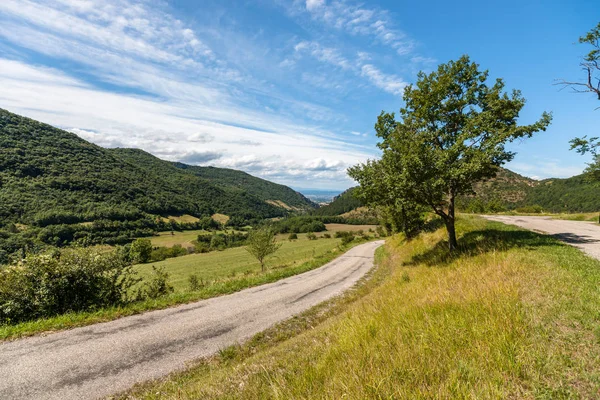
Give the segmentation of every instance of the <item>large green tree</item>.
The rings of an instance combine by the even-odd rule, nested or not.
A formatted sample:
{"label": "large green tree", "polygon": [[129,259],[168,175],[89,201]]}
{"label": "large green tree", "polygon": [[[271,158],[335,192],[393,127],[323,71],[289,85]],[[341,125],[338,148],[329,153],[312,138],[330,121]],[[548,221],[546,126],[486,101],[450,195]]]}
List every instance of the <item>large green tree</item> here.
{"label": "large green tree", "polygon": [[516,89],[509,94],[504,91],[504,83],[502,78],[488,84],[488,71],[481,71],[478,65],[470,60],[468,56],[441,65],[431,74],[419,73],[417,83],[406,87],[403,98],[406,105],[400,111],[400,119],[396,120],[394,114],[381,113],[376,124],[377,135],[382,139],[378,146],[382,151],[381,159],[349,168],[349,175],[360,183],[360,190],[371,205],[390,204],[386,196],[396,198],[396,204],[404,205],[413,211],[416,206],[426,206],[444,220],[448,233],[450,250],[457,248],[455,225],[455,200],[458,195],[470,193],[475,182],[492,177],[496,174],[499,166],[513,158],[515,153],[507,150],[504,145],[517,139],[530,137],[536,132],[545,130],[551,121],[551,115],[544,112],[538,121],[529,125],[520,125],[516,122],[526,101]]}

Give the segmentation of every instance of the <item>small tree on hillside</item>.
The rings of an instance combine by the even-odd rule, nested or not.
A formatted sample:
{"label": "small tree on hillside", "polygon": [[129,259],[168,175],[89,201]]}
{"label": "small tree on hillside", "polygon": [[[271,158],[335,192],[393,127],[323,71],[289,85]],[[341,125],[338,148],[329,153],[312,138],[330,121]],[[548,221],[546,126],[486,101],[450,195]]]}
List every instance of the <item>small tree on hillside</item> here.
{"label": "small tree on hillside", "polygon": [[[551,121],[551,114],[544,113],[539,121],[530,125],[519,126],[516,121],[525,102],[519,91],[513,91],[510,95],[503,92],[505,83],[499,78],[489,87],[487,83],[488,72],[479,70],[478,65],[470,61],[469,56],[463,56],[459,60],[440,65],[437,70],[428,75],[420,71],[416,86],[410,85],[406,88],[403,96],[406,106],[400,110],[401,121],[396,121],[393,114],[383,114],[379,116],[377,134],[382,140],[379,145],[383,152],[381,160],[368,162],[349,169],[349,175],[365,186],[377,181],[376,191],[388,192],[399,204],[413,210],[418,206],[426,206],[443,219],[448,232],[450,251],[457,247],[455,227],[455,200],[458,195],[472,192],[472,183],[495,176],[499,166],[513,158],[515,153],[505,150],[505,144],[516,139],[532,136],[535,132],[546,129]],[[365,188],[365,197],[377,203],[379,195],[371,197]]]}
{"label": "small tree on hillside", "polygon": [[133,262],[140,263],[145,263],[150,260],[153,248],[150,239],[145,239],[139,238],[132,242],[130,250],[130,257]]}
{"label": "small tree on hillside", "polygon": [[265,259],[270,255],[276,252],[281,246],[281,244],[276,243],[275,233],[270,229],[264,228],[262,229],[257,229],[250,232],[248,236],[246,250],[258,260],[261,266],[261,271],[265,272]]}

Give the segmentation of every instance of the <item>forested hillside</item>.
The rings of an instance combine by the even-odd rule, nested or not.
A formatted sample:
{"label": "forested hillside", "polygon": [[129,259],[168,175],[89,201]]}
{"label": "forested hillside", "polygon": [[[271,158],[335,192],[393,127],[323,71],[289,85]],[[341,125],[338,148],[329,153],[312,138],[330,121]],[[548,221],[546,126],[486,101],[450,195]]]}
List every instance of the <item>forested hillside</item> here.
{"label": "forested hillside", "polygon": [[584,174],[565,179],[547,179],[539,181],[524,177],[509,170],[501,168],[495,178],[478,183],[474,187],[475,195],[459,198],[458,206],[462,211],[483,212],[491,212],[516,209],[525,207],[538,206],[545,212],[592,212],[600,210],[600,184],[593,183],[587,180]]}
{"label": "forested hillside", "polygon": [[264,201],[275,202],[279,201],[289,208],[299,210],[306,210],[314,208],[317,205],[301,194],[286,186],[274,183],[251,175],[242,171],[223,168],[192,166],[181,163],[172,163],[176,167],[182,169],[208,181],[219,187],[226,189],[231,189],[244,190]]}
{"label": "forested hillside", "polygon": [[[500,168],[496,177],[486,181],[474,184],[474,195],[459,197],[457,203],[458,209],[463,212],[473,212],[478,213],[508,211],[523,208],[538,206],[545,212],[593,212],[600,211],[600,185],[587,180],[584,174],[565,179],[547,179],[539,181],[528,178],[504,168]],[[353,195],[355,188],[351,188],[335,198],[333,202],[314,211],[312,214],[326,216],[342,215],[363,206],[362,202]]]}
{"label": "forested hillside", "polygon": [[339,195],[335,197],[331,203],[325,206],[321,207],[313,212],[314,215],[325,216],[332,216],[341,215],[345,213],[349,212],[364,205],[361,201],[354,196],[355,188],[350,188],[344,192]]}
{"label": "forested hillside", "polygon": [[[245,179],[236,185],[231,177],[238,171],[222,170],[213,171],[210,179],[202,178],[194,167],[187,168],[157,158],[141,150],[127,149],[106,149],[90,143],[73,134],[33,120],[0,109],[0,263],[5,255],[20,249],[33,247],[40,243],[61,245],[75,241],[86,243],[123,243],[136,236],[151,234],[154,230],[164,228],[159,217],[188,214],[198,217],[210,216],[216,213],[226,214],[238,223],[286,215],[290,210],[278,202],[292,203],[297,208],[309,209],[313,204],[291,189],[240,173]],[[218,172],[224,172],[223,183],[218,183]],[[259,181],[258,187],[251,187]]]}

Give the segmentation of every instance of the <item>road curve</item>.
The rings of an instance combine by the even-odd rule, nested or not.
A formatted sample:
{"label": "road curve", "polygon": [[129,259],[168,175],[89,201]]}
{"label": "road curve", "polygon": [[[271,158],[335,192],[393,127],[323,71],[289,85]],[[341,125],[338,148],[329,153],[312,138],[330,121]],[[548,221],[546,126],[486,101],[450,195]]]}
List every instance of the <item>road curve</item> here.
{"label": "road curve", "polygon": [[0,343],[0,399],[89,399],[100,398],[127,389],[136,383],[160,377],[186,367],[190,361],[213,354],[222,348],[243,341],[273,325],[338,294],[354,285],[373,265],[374,252],[384,241],[374,241],[357,246],[323,267],[269,284],[248,289],[232,294],[172,308],[150,312],[113,321],[51,334]]}
{"label": "road curve", "polygon": [[549,234],[566,243],[574,246],[582,250],[590,256],[600,260],[600,225],[592,222],[560,220],[549,217],[537,216],[515,216],[493,215],[484,215],[483,217],[489,220],[496,221],[518,226],[527,229],[543,233]]}

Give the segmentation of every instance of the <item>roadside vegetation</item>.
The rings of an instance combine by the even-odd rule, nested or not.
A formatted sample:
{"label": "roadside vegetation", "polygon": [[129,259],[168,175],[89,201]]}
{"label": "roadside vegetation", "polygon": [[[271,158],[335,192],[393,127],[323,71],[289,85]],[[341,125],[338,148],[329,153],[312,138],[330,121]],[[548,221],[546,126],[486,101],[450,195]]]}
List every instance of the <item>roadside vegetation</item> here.
{"label": "roadside vegetation", "polygon": [[125,316],[230,293],[254,286],[274,281],[319,267],[353,246],[376,236],[375,232],[338,232],[308,240],[307,234],[299,234],[296,240],[281,239],[276,245],[281,247],[267,259],[263,267],[244,247],[187,255],[158,262],[129,266],[134,259],[147,257],[153,250],[145,245],[107,249],[67,249],[30,256],[17,265],[0,270],[0,339],[10,339],[51,330],[58,330],[116,319]]}
{"label": "roadside vegetation", "polygon": [[[600,291],[600,262],[550,237],[473,217],[461,217],[457,223],[458,249],[450,253],[444,229],[422,234],[407,243],[400,234],[388,240],[379,269],[389,269],[391,275],[379,286],[372,288],[351,302],[341,302],[330,311],[316,310],[255,338],[245,345],[224,349],[216,356],[183,373],[177,373],[164,380],[142,386],[125,396],[138,399],[235,398],[245,399],[366,398],[595,398],[600,388],[600,338]],[[318,319],[320,312],[330,318]]]}

